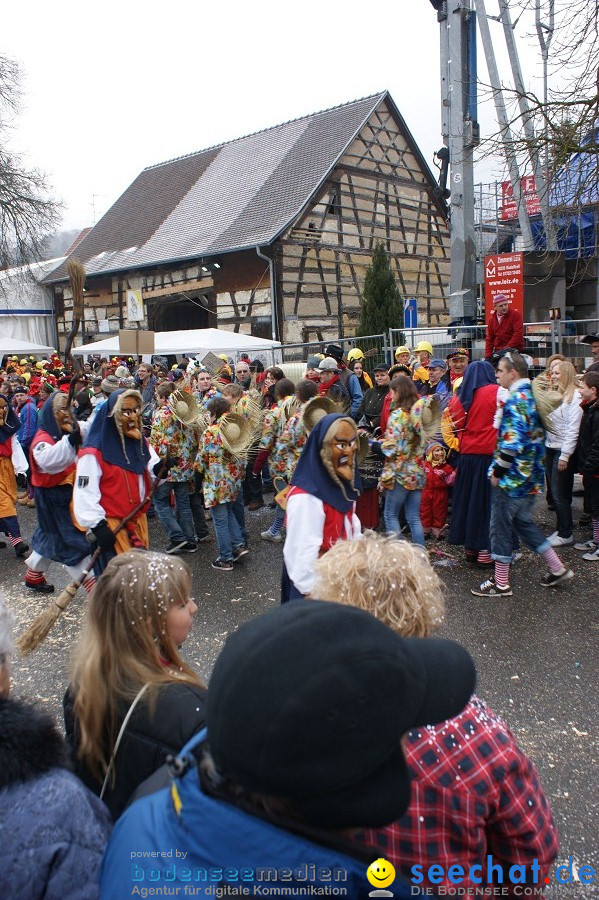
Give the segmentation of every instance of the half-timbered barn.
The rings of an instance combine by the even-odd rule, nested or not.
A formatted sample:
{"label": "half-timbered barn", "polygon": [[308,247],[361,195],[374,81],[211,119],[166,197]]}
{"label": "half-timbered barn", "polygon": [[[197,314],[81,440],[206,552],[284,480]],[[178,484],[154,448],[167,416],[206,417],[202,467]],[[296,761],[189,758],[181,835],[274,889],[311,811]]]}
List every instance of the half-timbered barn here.
{"label": "half-timbered barn", "polygon": [[[156,331],[187,328],[222,327],[292,343],[352,336],[359,316],[364,278],[376,242],[384,241],[402,296],[418,298],[420,323],[444,322],[449,275],[447,212],[433,176],[390,95],[386,92],[320,112],[202,151],[146,168],[79,244],[74,253],[84,264],[87,272],[83,334],[86,341],[136,324],[128,320],[127,292],[141,291],[144,313],[143,326]],[[63,340],[73,321],[65,262],[45,280],[54,288],[59,334]]]}

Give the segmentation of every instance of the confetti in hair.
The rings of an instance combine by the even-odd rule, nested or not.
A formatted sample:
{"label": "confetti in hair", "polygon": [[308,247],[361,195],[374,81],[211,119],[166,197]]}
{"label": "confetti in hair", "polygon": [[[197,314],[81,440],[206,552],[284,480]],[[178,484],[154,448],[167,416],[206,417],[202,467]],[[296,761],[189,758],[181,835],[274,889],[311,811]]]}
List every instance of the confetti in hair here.
{"label": "confetti in hair", "polygon": [[406,541],[400,541],[393,537],[380,536],[367,530],[361,538],[349,541],[339,541],[316,563],[317,581],[312,593],[317,598],[332,602],[339,602],[366,610],[404,637],[426,637],[440,626],[444,617],[443,585],[423,549]]}

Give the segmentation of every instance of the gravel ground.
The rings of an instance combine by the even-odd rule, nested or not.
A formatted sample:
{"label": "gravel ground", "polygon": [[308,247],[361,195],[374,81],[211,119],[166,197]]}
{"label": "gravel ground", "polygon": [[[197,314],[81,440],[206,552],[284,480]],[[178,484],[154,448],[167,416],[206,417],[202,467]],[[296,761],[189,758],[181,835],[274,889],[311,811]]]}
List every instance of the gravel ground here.
{"label": "gravel ground", "polygon": [[[560,864],[572,856],[575,870],[587,863],[599,874],[597,763],[597,744],[592,735],[597,718],[598,564],[583,562],[576,551],[563,547],[562,558],[575,569],[575,579],[566,586],[547,590],[538,585],[544,570],[542,562],[527,551],[512,571],[513,597],[493,600],[473,597],[468,589],[487,576],[464,565],[459,549],[444,547],[458,559],[458,565],[439,569],[447,587],[447,617],[442,633],[463,643],[475,658],[478,672],[477,693],[508,721],[522,748],[530,755],[538,768],[561,835]],[[227,634],[248,619],[278,604],[282,546],[261,542],[259,532],[269,526],[273,513],[265,508],[248,515],[251,553],[232,573],[213,571],[208,564],[217,554],[215,543],[201,545],[197,554],[186,557],[194,573],[194,594],[199,607],[193,632],[184,648],[188,659],[206,680]],[[16,694],[38,701],[61,719],[60,702],[68,680],[70,654],[79,632],[86,597],[80,592],[41,648],[27,658],[13,660],[13,689]],[[17,618],[17,634],[48,604],[48,597],[29,592],[23,585],[24,566],[9,548],[0,551],[0,584]],[[599,896],[597,886],[556,886],[553,876],[548,897],[590,898]],[[31,535],[35,523],[34,510],[24,509],[18,513],[26,540]],[[152,548],[163,549],[167,543],[155,519],[150,528]],[[62,567],[54,565],[49,577],[60,591],[68,580]],[[540,500],[537,513],[547,533],[554,530],[553,520]],[[588,529],[575,531],[576,540],[587,539]],[[575,499],[577,520],[581,500]]]}

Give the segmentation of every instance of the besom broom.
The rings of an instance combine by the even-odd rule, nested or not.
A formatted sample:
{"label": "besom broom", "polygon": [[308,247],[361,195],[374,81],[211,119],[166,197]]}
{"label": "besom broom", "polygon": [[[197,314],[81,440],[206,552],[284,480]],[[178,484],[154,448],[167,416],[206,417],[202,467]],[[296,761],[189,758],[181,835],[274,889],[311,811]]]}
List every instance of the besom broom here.
{"label": "besom broom", "polygon": [[[22,656],[26,656],[33,652],[45,639],[61,615],[71,602],[84,581],[91,572],[101,553],[101,549],[99,546],[94,552],[87,567],[81,574],[78,580],[70,583],[30,625],[17,640],[16,644]],[[140,511],[147,504],[151,501],[156,487],[166,471],[167,465],[165,460],[148,494],[127,516],[122,519],[113,533],[118,534]]]}

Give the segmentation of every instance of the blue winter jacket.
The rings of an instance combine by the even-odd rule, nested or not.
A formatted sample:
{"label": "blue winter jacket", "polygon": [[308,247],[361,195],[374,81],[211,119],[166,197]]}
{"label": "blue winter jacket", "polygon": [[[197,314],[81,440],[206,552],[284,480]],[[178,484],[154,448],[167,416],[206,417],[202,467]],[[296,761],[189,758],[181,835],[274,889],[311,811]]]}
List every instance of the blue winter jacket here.
{"label": "blue winter jacket", "polygon": [[[101,875],[101,899],[114,900],[143,895],[143,889],[177,889],[182,894],[185,886],[190,884],[194,897],[219,896],[215,889],[233,888],[241,896],[253,897],[276,893],[278,897],[297,896],[299,887],[330,888],[326,893],[352,898],[367,897],[371,887],[366,878],[367,861],[345,855],[342,851],[319,845],[304,837],[284,830],[231,804],[207,795],[201,788],[196,764],[182,777],[174,778],[169,786],[134,802],[116,823],[103,861]],[[397,879],[392,888],[395,898],[410,897],[409,886]],[[196,737],[180,752],[182,757],[197,741]]]}
{"label": "blue winter jacket", "polygon": [[0,703],[0,897],[12,900],[95,900],[99,895],[98,879],[101,859],[111,828],[110,816],[103,803],[83,786],[77,778],[63,767],[68,765],[68,754],[62,738],[49,717],[34,708],[10,699],[2,699]]}

